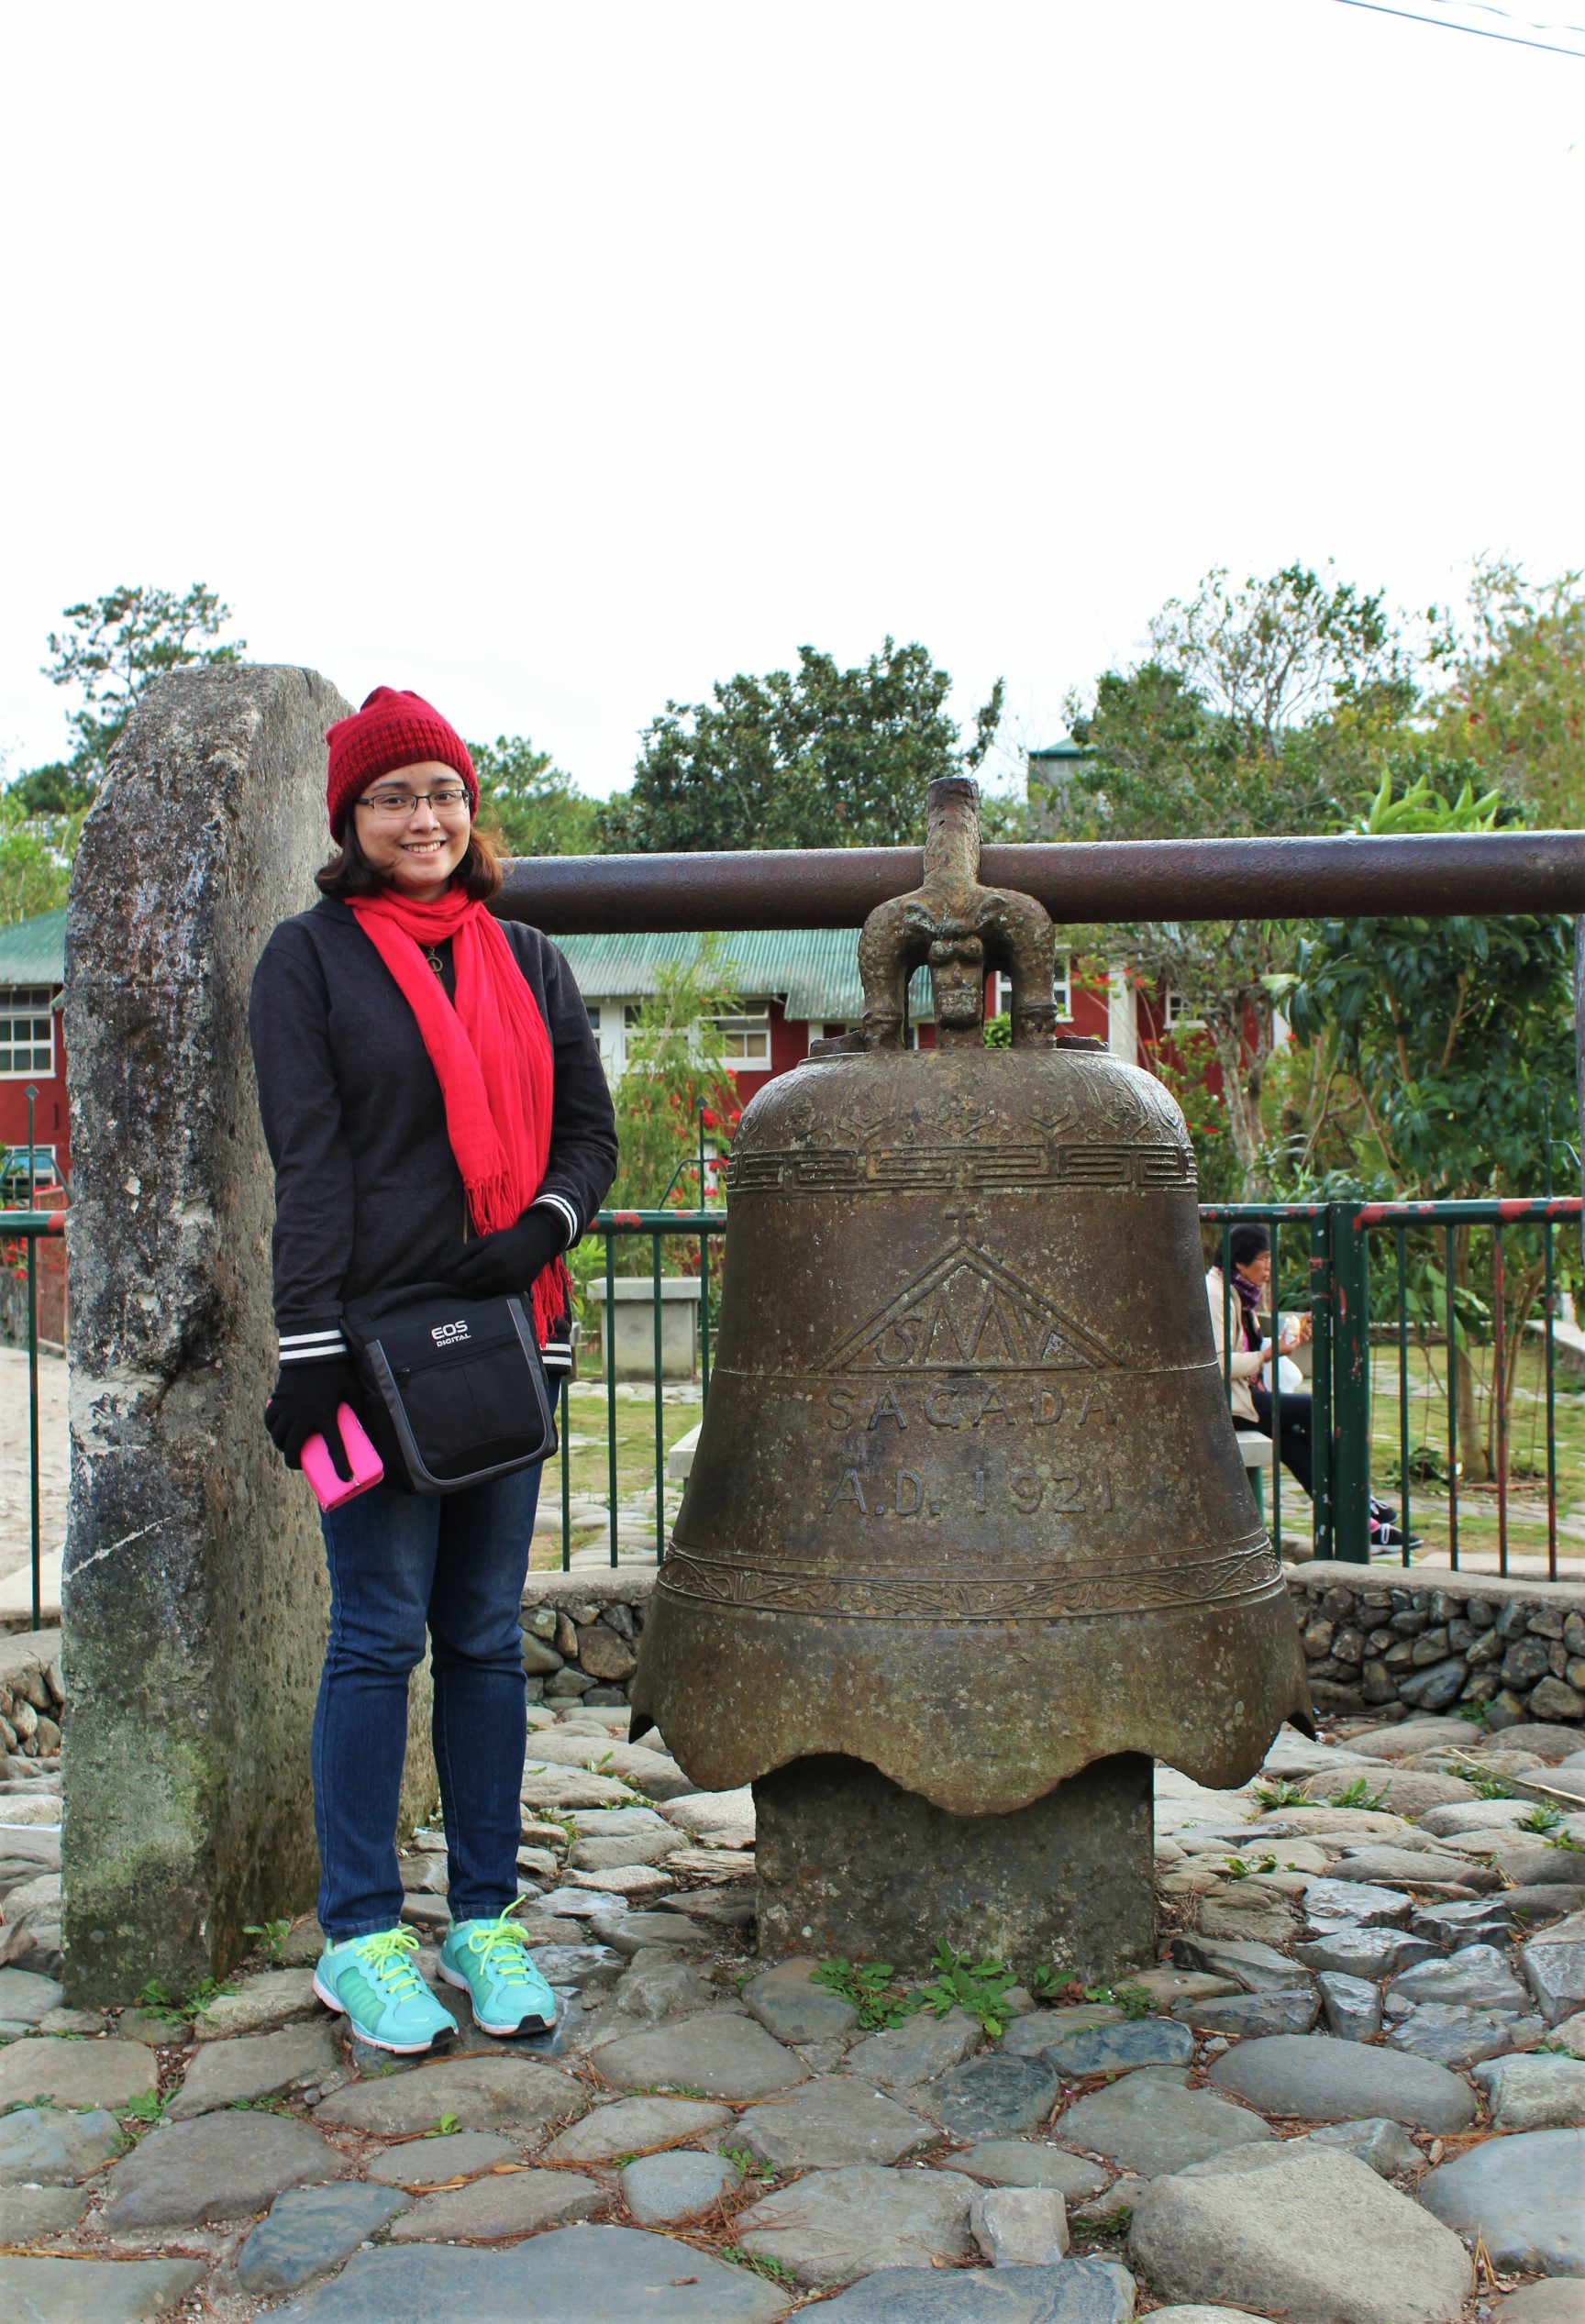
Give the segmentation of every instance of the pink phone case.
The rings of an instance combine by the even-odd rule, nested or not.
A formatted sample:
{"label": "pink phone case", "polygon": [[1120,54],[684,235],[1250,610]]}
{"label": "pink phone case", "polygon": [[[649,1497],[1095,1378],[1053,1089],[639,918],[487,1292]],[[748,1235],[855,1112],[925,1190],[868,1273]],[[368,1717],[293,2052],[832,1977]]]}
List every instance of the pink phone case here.
{"label": "pink phone case", "polygon": [[304,1443],[301,1457],[302,1467],[322,1509],[331,1511],[371,1489],[383,1479],[383,1465],[350,1406],[344,1401],[338,1408],[338,1418],[343,1447],[352,1470],[351,1483],[345,1482],[338,1473],[323,1434],[315,1434]]}

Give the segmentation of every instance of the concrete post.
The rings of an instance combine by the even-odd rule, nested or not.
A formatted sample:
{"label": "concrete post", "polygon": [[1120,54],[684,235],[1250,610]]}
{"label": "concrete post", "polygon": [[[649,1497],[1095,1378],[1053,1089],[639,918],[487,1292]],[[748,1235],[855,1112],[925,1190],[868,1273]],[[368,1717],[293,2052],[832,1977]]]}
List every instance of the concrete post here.
{"label": "concrete post", "polygon": [[[1585,1191],[1585,914],[1575,918],[1575,994],[1578,1134],[1578,1145],[1582,1169],[1582,1191]],[[1585,1237],[1585,1217],[1581,1217],[1581,1233]]]}
{"label": "concrete post", "polygon": [[1108,1048],[1123,1063],[1135,1066],[1138,1060],[1136,995],[1125,964],[1113,961],[1108,968]]}
{"label": "concrete post", "polygon": [[[151,1975],[175,1995],[232,1966],[247,1946],[243,1925],[310,1906],[316,1881],[307,1743],[327,1616],[323,1554],[312,1496],[281,1464],[260,1423],[276,1358],[269,1286],[272,1193],[245,1027],[251,971],[274,924],[314,901],[312,874],[326,855],[324,729],[349,707],[323,678],[300,669],[237,666],[175,672],[149,689],[115,750],[74,867],[67,926],[66,1028],[75,1168],[68,1238],[73,1304],[71,1494],[62,1609],[70,1709],[63,1748],[66,1984],[74,2004],[129,1999]],[[416,1723],[410,1778],[427,1758],[427,1720]]]}

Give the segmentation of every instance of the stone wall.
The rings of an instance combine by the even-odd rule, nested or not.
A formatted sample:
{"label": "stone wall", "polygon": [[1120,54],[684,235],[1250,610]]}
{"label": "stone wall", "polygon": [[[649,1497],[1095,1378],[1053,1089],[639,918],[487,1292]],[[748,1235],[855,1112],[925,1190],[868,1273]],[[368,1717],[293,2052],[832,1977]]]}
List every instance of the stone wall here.
{"label": "stone wall", "polygon": [[[1313,1694],[1322,1712],[1342,1715],[1380,1710],[1387,1718],[1479,1703],[1494,1728],[1526,1720],[1585,1725],[1585,1587],[1343,1564],[1312,1564],[1290,1572],[1290,1585],[1305,1643]],[[524,1652],[530,1699],[556,1704],[573,1697],[601,1706],[630,1700],[631,1675],[655,1577],[652,1567],[529,1575],[523,1602]]]}
{"label": "stone wall", "polygon": [[61,1657],[61,1632],[50,1629],[0,1637],[0,1760],[12,1754],[28,1758],[49,1757],[61,1750],[61,1722],[65,1696]]}
{"label": "stone wall", "polygon": [[[245,1027],[249,986],[260,951],[277,921],[314,902],[312,874],[326,854],[324,729],[349,707],[322,678],[303,670],[240,666],[176,672],[149,688],[113,753],[75,862],[68,914],[66,1030],[75,1176],[68,1231],[72,1292],[72,1469],[64,1577],[66,1981],[75,2004],[126,1999],[152,1975],[176,1993],[231,1967],[247,1945],[243,1926],[305,1909],[316,1879],[307,1738],[327,1621],[323,1554],[312,1496],[282,1465],[260,1422],[276,1362],[269,1284],[272,1190]],[[426,1714],[416,1721],[408,1793],[433,1797]]]}
{"label": "stone wall", "polygon": [[628,1702],[637,1651],[655,1579],[654,1567],[620,1568],[567,1573],[529,1573],[523,1598],[524,1661],[530,1700],[560,1704],[577,1697],[596,1706]]}
{"label": "stone wall", "polygon": [[1480,1706],[1488,1726],[1499,1728],[1529,1720],[1553,1724],[1585,1721],[1585,1587],[1475,1575],[1317,1562],[1290,1573],[1290,1584],[1304,1639],[1312,1689],[1318,1711],[1334,1714],[1456,1712],[1463,1705]]}

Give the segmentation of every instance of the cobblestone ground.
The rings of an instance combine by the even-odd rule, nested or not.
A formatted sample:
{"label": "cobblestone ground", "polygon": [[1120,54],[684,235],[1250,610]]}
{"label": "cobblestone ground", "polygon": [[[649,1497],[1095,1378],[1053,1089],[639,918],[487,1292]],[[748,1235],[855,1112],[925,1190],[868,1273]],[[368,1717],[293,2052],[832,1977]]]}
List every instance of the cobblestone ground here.
{"label": "cobblestone ground", "polygon": [[[57,1780],[49,1761],[8,1760],[0,1798],[0,2315],[69,2324],[161,2318],[542,2324],[775,2319],[815,2305],[836,2324],[1118,2324],[1147,2313],[1168,2323],[1558,2324],[1585,2317],[1585,1761],[1578,1732],[1529,1725],[1491,1736],[1446,1719],[1340,1733],[1318,1746],[1286,1730],[1253,1786],[1220,1794],[1158,1774],[1159,1956],[1102,1993],[1047,1978],[1038,1996],[988,1975],[948,1993],[833,1990],[805,1961],[766,1969],[752,1958],[752,1806],[748,1795],[697,1795],[658,1742],[626,1746],[624,1710],[580,1708],[538,1728],[524,1780],[523,1915],[563,2009],[554,2036],[500,2043],[476,2032],[455,1989],[435,1988],[462,2022],[446,2054],[413,2063],[359,2053],[310,1993],[314,1923],[272,1931],[270,1952],[205,2006],[78,2015],[59,2006]],[[446,1918],[444,1843],[423,1832],[405,1858],[407,1907],[431,1980]]]}

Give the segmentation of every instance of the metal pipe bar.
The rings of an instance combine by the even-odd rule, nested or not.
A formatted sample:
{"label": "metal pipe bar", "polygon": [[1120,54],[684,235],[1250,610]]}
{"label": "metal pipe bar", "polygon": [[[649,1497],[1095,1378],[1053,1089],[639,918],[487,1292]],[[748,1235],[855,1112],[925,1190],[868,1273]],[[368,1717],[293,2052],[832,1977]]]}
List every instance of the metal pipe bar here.
{"label": "metal pipe bar", "polygon": [[1454,1225],[1446,1227],[1445,1243],[1446,1306],[1446,1387],[1449,1502],[1449,1568],[1456,1572],[1459,1569],[1458,1520],[1458,1352],[1455,1271],[1456,1256]]}
{"label": "metal pipe bar", "polygon": [[1272,1463],[1272,1541],[1280,1560],[1281,1554],[1281,1454],[1282,1399],[1280,1339],[1280,1223],[1275,1217],[1270,1224],[1270,1301],[1272,1348],[1270,1367]]}
{"label": "metal pipe bar", "polygon": [[1505,1271],[1501,1223],[1493,1226],[1493,1327],[1492,1335],[1495,1441],[1498,1491],[1499,1543],[1499,1574],[1505,1577],[1508,1572],[1508,1449],[1506,1418],[1505,1311]]}
{"label": "metal pipe bar", "polygon": [[679,1211],[669,1210],[623,1211],[600,1211],[592,1223],[592,1227],[605,1234],[628,1233],[659,1234],[695,1234],[725,1231],[727,1214],[725,1211]]}
{"label": "metal pipe bar", "polygon": [[[1585,909],[1585,832],[1502,832],[1438,836],[1297,837],[986,845],[981,855],[981,880],[1036,896],[1059,924],[1406,914],[1578,913]],[[704,929],[858,928],[875,906],[922,884],[923,849],[902,847],[539,858],[513,859],[494,909],[503,918],[527,921],[551,935],[691,932]]]}
{"label": "metal pipe bar", "polygon": [[560,1389],[561,1527],[561,1567],[563,1571],[571,1570],[571,1518],[570,1510],[571,1489],[571,1462],[569,1405],[569,1375],[563,1373]]}
{"label": "metal pipe bar", "polygon": [[618,1466],[615,1361],[616,1328],[615,1289],[615,1239],[608,1232],[605,1240],[605,1275],[606,1289],[604,1306],[605,1337],[604,1361],[608,1430],[608,1473],[609,1565],[614,1570],[618,1565],[617,1469]]}
{"label": "metal pipe bar", "polygon": [[1552,1580],[1557,1579],[1557,1504],[1556,1411],[1555,1313],[1556,1300],[1553,1226],[1549,1220],[1543,1226],[1545,1277],[1545,1382],[1546,1447],[1548,1555],[1547,1577]]}
{"label": "metal pipe bar", "polygon": [[1353,1215],[1355,1227],[1412,1224],[1428,1221],[1444,1223],[1494,1225],[1538,1220],[1577,1218],[1581,1215],[1581,1196],[1556,1196],[1549,1198],[1504,1198],[1366,1203]]}
{"label": "metal pipe bar", "polygon": [[664,1411],[662,1391],[663,1329],[662,1278],[662,1238],[658,1232],[652,1235],[652,1337],[653,1356],[656,1557],[657,1564],[663,1562],[665,1552],[665,1522],[664,1493],[665,1472]]}
{"label": "metal pipe bar", "polygon": [[1400,1443],[1402,1565],[1407,1568],[1411,1563],[1411,1443],[1410,1385],[1408,1363],[1407,1273],[1406,1229],[1401,1225],[1395,1232],[1397,1258],[1398,1300]]}

